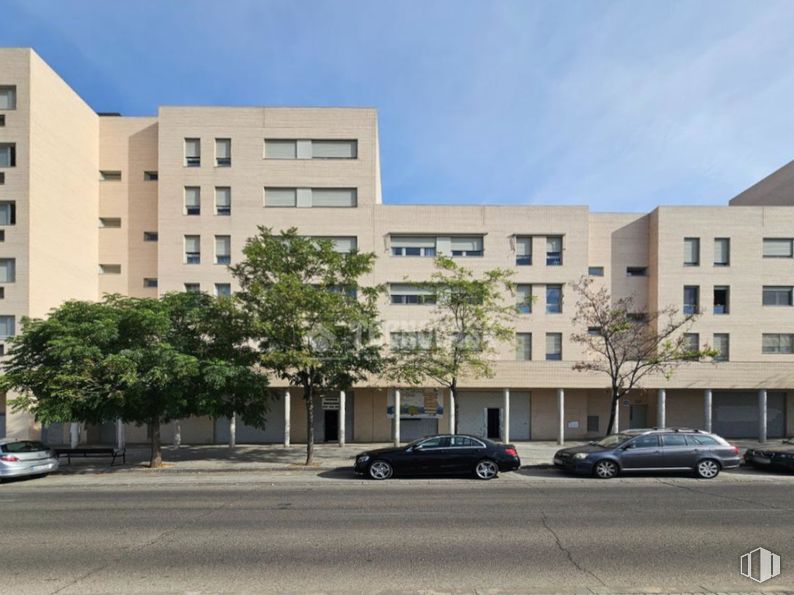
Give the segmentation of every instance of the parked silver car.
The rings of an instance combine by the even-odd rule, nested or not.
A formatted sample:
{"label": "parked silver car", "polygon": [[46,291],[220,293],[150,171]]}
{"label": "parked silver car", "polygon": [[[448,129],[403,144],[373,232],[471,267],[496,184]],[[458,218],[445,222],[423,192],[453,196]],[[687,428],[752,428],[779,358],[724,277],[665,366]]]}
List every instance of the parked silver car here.
{"label": "parked silver car", "polygon": [[2,439],[0,443],[0,479],[13,478],[26,476],[45,475],[58,470],[59,462],[56,453],[46,445],[38,441],[24,440]]}
{"label": "parked silver car", "polygon": [[709,479],[716,477],[721,470],[737,468],[740,463],[739,449],[719,436],[699,430],[684,428],[673,428],[661,429],[656,428],[643,430],[629,430],[608,436],[599,441],[558,451],[553,458],[555,466],[576,473],[592,475],[606,480],[624,472],[672,471],[693,470],[700,478]]}

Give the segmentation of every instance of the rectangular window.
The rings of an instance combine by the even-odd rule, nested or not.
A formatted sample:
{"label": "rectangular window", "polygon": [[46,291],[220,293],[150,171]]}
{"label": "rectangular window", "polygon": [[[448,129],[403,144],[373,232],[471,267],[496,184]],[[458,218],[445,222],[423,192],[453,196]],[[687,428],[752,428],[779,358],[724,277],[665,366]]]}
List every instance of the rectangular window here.
{"label": "rectangular window", "polygon": [[647,267],[627,267],[626,272],[628,277],[633,277],[638,276],[642,277],[647,276]]}
{"label": "rectangular window", "polygon": [[200,167],[201,163],[201,152],[200,139],[196,138],[185,138],[184,142],[185,164],[186,167]]}
{"label": "rectangular window", "polygon": [[0,172],[0,185],[5,184],[5,174],[4,172]]}
{"label": "rectangular window", "polygon": [[158,232],[154,231],[147,231],[143,232],[143,240],[146,242],[157,242],[159,238]]}
{"label": "rectangular window", "polygon": [[99,219],[99,228],[121,228],[121,218],[101,217]]}
{"label": "rectangular window", "polygon": [[562,236],[550,236],[546,238],[546,266],[562,266],[562,256],[563,240]]}
{"label": "rectangular window", "polygon": [[279,208],[282,207],[296,207],[297,199],[297,192],[295,188],[265,188],[265,207]]}
{"label": "rectangular window", "polygon": [[107,275],[116,275],[121,274],[121,264],[99,264],[99,270],[100,274]]}
{"label": "rectangular window", "polygon": [[146,288],[157,288],[158,286],[158,279],[156,278],[144,278],[143,281],[143,286]]}
{"label": "rectangular window", "polygon": [[100,170],[100,181],[122,181],[122,171],[118,171]]}
{"label": "rectangular window", "polygon": [[683,311],[686,315],[699,314],[699,286],[684,286],[683,295],[684,306]]}
{"label": "rectangular window", "polygon": [[397,305],[427,305],[436,303],[436,297],[434,293],[430,288],[414,286],[409,284],[400,284],[394,283],[390,285],[390,293],[391,303]]}
{"label": "rectangular window", "polygon": [[562,285],[546,285],[546,313],[562,313]]}
{"label": "rectangular window", "polygon": [[196,186],[189,186],[184,188],[185,215],[200,215],[201,210],[200,187]]}
{"label": "rectangular window", "polygon": [[0,110],[16,110],[16,87],[5,85],[0,87]]}
{"label": "rectangular window", "polygon": [[16,281],[15,270],[15,259],[11,258],[0,258],[0,283],[13,283]]}
{"label": "rectangular window", "polygon": [[357,236],[311,236],[315,239],[320,240],[327,240],[331,242],[334,250],[339,253],[350,253],[357,249]]}
{"label": "rectangular window", "polygon": [[231,187],[215,187],[215,214],[221,216],[229,216],[231,213]]}
{"label": "rectangular window", "polygon": [[391,235],[391,252],[393,256],[411,256],[434,257],[436,254],[436,238],[432,236],[403,236]]}
{"label": "rectangular window", "polygon": [[683,336],[683,341],[682,348],[685,353],[685,359],[693,360],[697,360],[700,349],[699,334],[697,333],[685,333]]}
{"label": "rectangular window", "polygon": [[450,248],[452,257],[478,257],[483,256],[483,236],[455,236],[450,238]]}
{"label": "rectangular window", "polygon": [[312,148],[312,159],[357,159],[357,140],[314,140],[311,142]]}
{"label": "rectangular window", "polygon": [[794,305],[794,287],[788,286],[764,286],[762,292],[762,302],[764,306],[790,306]]}
{"label": "rectangular window", "polygon": [[520,236],[516,238],[516,266],[528,266],[532,264],[532,238],[528,236]]}
{"label": "rectangular window", "polygon": [[297,142],[293,140],[267,139],[265,141],[265,158],[270,159],[296,159],[297,155]]}
{"label": "rectangular window", "polygon": [[215,283],[215,295],[218,297],[231,296],[231,283]]}
{"label": "rectangular window", "polygon": [[531,361],[531,333],[516,333],[516,360],[521,361]]}
{"label": "rectangular window", "polygon": [[355,188],[315,188],[311,190],[311,207],[357,207],[357,192]]}
{"label": "rectangular window", "polygon": [[791,258],[794,254],[793,249],[793,240],[790,238],[764,238],[763,243],[763,258]]}
{"label": "rectangular window", "polygon": [[713,359],[716,361],[729,361],[729,334],[725,333],[714,333],[714,343],[713,347],[717,352]]}
{"label": "rectangular window", "polygon": [[699,266],[700,262],[700,238],[684,238],[684,266]]}
{"label": "rectangular window", "polygon": [[16,145],[12,143],[0,143],[0,167],[16,167]]}
{"label": "rectangular window", "polygon": [[8,226],[16,224],[16,205],[15,201],[2,201],[0,204],[0,226]]}
{"label": "rectangular window", "polygon": [[185,259],[185,264],[200,264],[201,260],[200,255],[200,236],[196,235],[184,235]]}
{"label": "rectangular window", "polygon": [[728,286],[715,286],[713,289],[713,313],[720,315],[729,313],[730,290]]}
{"label": "rectangular window", "polygon": [[516,294],[517,308],[518,312],[526,314],[531,313],[532,309],[532,285],[528,284],[518,284],[516,287]]}
{"label": "rectangular window", "polygon": [[599,432],[599,415],[587,415],[587,433],[595,432]]}
{"label": "rectangular window", "polygon": [[590,266],[592,267],[588,267],[588,275],[592,277],[603,277],[604,275],[604,267],[602,266]]}
{"label": "rectangular window", "polygon": [[10,315],[0,315],[0,337],[10,337],[15,335],[15,317]]}
{"label": "rectangular window", "polygon": [[587,329],[587,334],[590,336],[601,336],[602,332],[602,327],[598,326],[589,326]]}
{"label": "rectangular window", "polygon": [[231,167],[231,139],[225,138],[215,139],[215,151],[216,167]]}
{"label": "rectangular window", "polygon": [[228,265],[231,261],[231,238],[227,235],[215,235],[215,263],[218,264]]}
{"label": "rectangular window", "polygon": [[184,283],[184,289],[186,293],[200,293],[201,289],[200,288],[200,284],[198,283]]}
{"label": "rectangular window", "polygon": [[730,238],[715,238],[714,243],[714,266],[730,266]]}
{"label": "rectangular window", "polygon": [[6,123],[5,119],[5,115],[0,114],[0,127],[5,127],[5,123]]}
{"label": "rectangular window", "polygon": [[794,353],[794,334],[789,334],[771,333],[773,334],[764,333],[762,336],[762,353],[767,354],[790,354]]}
{"label": "rectangular window", "polygon": [[432,333],[426,332],[392,332],[390,335],[390,349],[394,351],[410,351],[419,349],[424,350],[432,349],[434,341]]}
{"label": "rectangular window", "polygon": [[546,333],[546,360],[555,361],[562,360],[562,333]]}
{"label": "rectangular window", "polygon": [[156,181],[159,179],[159,175],[157,171],[144,171],[144,181]]}

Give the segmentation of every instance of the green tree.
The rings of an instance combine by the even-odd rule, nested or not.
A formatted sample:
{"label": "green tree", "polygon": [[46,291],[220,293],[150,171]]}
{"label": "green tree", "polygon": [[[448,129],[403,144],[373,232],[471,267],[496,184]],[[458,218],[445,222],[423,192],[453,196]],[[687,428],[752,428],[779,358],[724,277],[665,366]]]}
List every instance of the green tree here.
{"label": "green tree", "polygon": [[12,403],[13,409],[30,411],[42,423],[77,421],[98,424],[117,419],[150,426],[152,451],[150,465],[155,468],[162,464],[160,425],[172,420],[196,415],[223,414],[231,410],[242,411],[248,422],[263,424],[266,407],[266,378],[251,367],[252,358],[239,322],[227,303],[215,301],[208,296],[189,294],[171,294],[159,300],[109,296],[99,303],[72,301],[54,309],[47,319],[24,319],[20,335],[14,337],[2,380],[3,387],[21,393]]}
{"label": "green tree", "polygon": [[258,234],[247,241],[243,251],[244,260],[231,268],[242,288],[237,297],[252,318],[251,337],[258,345],[260,365],[291,385],[302,389],[307,412],[307,465],[312,463],[314,448],[314,398],[332,391],[345,389],[381,369],[383,361],[379,343],[380,330],[377,305],[378,287],[365,287],[360,284],[361,277],[371,272],[375,258],[373,253],[337,253],[330,241],[299,236],[295,228],[275,234],[269,229],[260,226]]}
{"label": "green tree", "polygon": [[577,300],[576,313],[572,321],[577,329],[571,336],[571,341],[582,346],[588,358],[574,364],[574,370],[602,374],[609,376],[611,397],[611,412],[606,432],[616,431],[615,425],[616,407],[620,400],[639,384],[645,376],[657,374],[669,379],[677,366],[686,361],[696,361],[702,358],[715,356],[719,353],[707,345],[700,346],[687,343],[685,332],[697,318],[697,313],[680,314],[674,305],[657,311],[645,312],[637,305],[634,297],[630,296],[614,300],[606,287],[595,288],[592,279],[583,276],[573,287]]}
{"label": "green tree", "polygon": [[459,381],[463,376],[473,379],[494,376],[493,362],[497,343],[515,341],[513,322],[516,315],[516,303],[505,301],[505,295],[513,295],[512,272],[504,269],[489,270],[478,276],[470,270],[457,264],[452,258],[441,256],[435,259],[436,270],[427,281],[408,281],[413,285],[423,289],[435,305],[432,319],[415,332],[403,333],[410,338],[394,348],[388,374],[396,380],[416,385],[429,380],[448,389],[457,403]]}

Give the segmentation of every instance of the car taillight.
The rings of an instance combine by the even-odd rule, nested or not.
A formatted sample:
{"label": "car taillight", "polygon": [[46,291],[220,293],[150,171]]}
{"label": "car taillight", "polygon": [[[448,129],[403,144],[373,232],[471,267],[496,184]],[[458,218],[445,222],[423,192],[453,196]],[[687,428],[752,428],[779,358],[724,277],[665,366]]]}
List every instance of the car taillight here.
{"label": "car taillight", "polygon": [[0,455],[0,460],[6,462],[18,462],[19,460],[18,458],[12,455]]}
{"label": "car taillight", "polygon": [[740,454],[740,449],[735,445],[731,445],[732,448],[734,452],[737,456]]}
{"label": "car taillight", "polygon": [[517,453],[516,449],[511,447],[507,447],[506,449],[505,447],[505,452],[507,455],[514,456],[518,456]]}

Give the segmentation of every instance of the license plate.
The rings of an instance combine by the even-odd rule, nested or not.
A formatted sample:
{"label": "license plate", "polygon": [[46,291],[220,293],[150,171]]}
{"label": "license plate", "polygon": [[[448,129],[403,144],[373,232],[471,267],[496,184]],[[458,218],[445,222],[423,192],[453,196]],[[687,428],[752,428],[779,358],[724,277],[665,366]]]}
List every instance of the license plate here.
{"label": "license plate", "polygon": [[38,465],[33,467],[32,470],[35,471],[39,471],[46,470],[50,468],[50,464],[44,464],[42,465]]}

